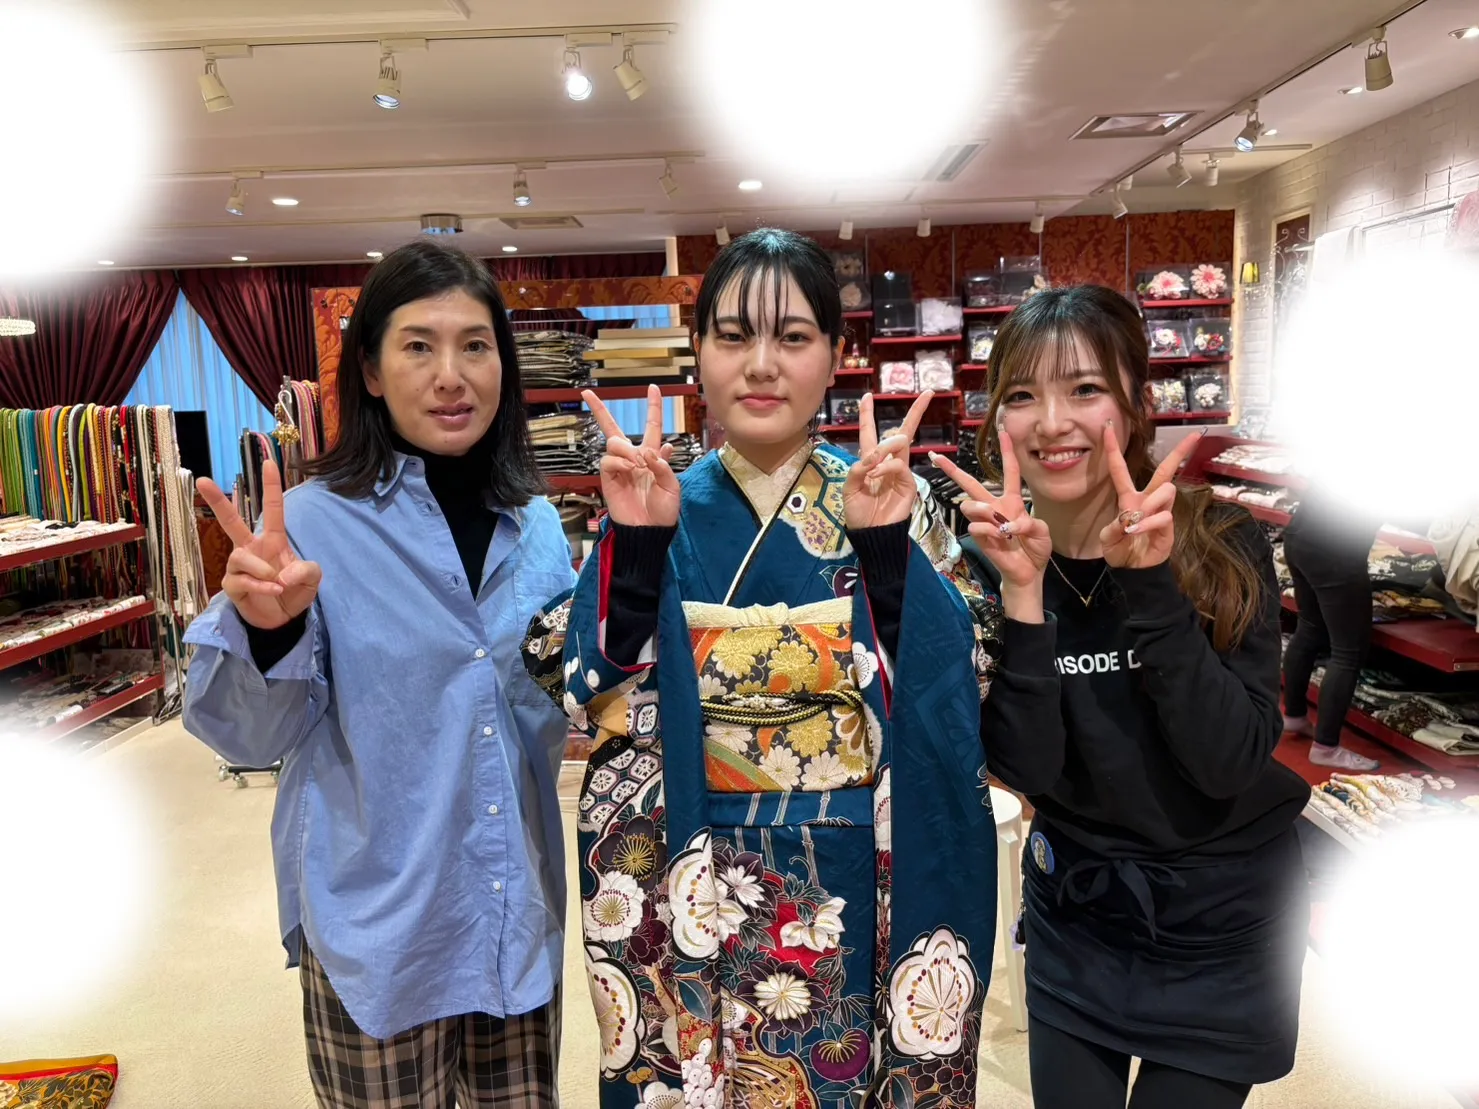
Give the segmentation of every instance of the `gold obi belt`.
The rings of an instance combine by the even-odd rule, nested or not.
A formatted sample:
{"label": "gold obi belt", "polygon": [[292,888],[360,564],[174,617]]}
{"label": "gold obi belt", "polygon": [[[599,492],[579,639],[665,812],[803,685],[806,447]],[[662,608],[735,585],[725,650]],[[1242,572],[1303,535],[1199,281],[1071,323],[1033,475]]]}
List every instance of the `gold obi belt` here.
{"label": "gold obi belt", "polygon": [[881,739],[880,729],[859,688],[851,631],[852,599],[840,598],[793,608],[783,605],[740,608],[688,602],[683,607],[691,634],[704,726],[705,760],[709,789],[720,792],[826,791],[871,784]]}

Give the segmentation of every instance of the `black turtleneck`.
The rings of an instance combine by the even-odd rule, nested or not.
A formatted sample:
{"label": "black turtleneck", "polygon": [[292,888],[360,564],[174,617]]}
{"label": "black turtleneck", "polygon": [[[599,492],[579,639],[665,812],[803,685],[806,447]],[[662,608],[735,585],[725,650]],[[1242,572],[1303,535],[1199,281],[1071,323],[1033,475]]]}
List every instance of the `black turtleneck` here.
{"label": "black turtleneck", "polygon": [[[485,503],[491,467],[491,432],[467,454],[459,457],[437,455],[419,448],[392,433],[392,445],[397,452],[422,460],[425,479],[450,531],[465,571],[465,578],[474,597],[480,587],[486,558],[497,524],[497,516]],[[254,662],[263,674],[289,653],[302,637],[306,629],[306,613],[280,628],[266,631],[248,625],[247,631]]]}

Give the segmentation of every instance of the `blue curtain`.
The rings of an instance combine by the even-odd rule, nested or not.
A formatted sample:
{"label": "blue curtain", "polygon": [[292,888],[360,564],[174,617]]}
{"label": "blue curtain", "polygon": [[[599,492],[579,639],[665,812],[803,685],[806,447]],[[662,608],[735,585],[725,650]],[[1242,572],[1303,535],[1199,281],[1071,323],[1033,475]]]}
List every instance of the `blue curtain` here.
{"label": "blue curtain", "polygon": [[178,411],[206,411],[214,480],[229,493],[240,470],[239,438],[243,429],[271,432],[276,421],[229,364],[201,318],[180,293],[166,329],[125,401],[126,405],[168,405]]}
{"label": "blue curtain", "polygon": [[[669,306],[649,306],[583,307],[578,310],[590,320],[635,320],[634,328],[664,328],[673,326]],[[605,402],[608,409],[623,431],[639,438],[645,432],[646,416],[646,400],[630,400]],[[663,403],[664,432],[670,434],[675,428],[675,398],[666,398]]]}

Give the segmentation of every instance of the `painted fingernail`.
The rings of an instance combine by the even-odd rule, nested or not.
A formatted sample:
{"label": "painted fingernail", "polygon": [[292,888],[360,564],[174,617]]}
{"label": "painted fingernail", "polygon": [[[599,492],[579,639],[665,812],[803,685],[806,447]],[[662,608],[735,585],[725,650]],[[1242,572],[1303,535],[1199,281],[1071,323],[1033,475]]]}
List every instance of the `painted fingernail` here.
{"label": "painted fingernail", "polygon": [[1010,521],[1005,516],[998,512],[993,511],[992,515],[996,522],[1001,525],[1009,525]]}
{"label": "painted fingernail", "polygon": [[1124,528],[1125,534],[1133,534],[1139,531],[1139,524],[1130,524]]}
{"label": "painted fingernail", "polygon": [[998,530],[1001,535],[1005,538],[1012,538],[1012,525],[1008,522],[1004,522],[999,525]]}

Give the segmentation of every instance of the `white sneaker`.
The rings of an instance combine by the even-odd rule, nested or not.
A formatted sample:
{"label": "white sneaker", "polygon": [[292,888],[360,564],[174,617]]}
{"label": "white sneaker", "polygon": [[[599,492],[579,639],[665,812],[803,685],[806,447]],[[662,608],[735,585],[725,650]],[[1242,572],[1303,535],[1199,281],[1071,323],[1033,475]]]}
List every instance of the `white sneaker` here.
{"label": "white sneaker", "polygon": [[1368,772],[1377,769],[1380,765],[1379,761],[1363,756],[1342,746],[1331,747],[1320,744],[1313,744],[1309,757],[1311,763],[1349,771]]}
{"label": "white sneaker", "polygon": [[1295,717],[1283,715],[1283,733],[1288,734],[1293,734],[1305,736],[1312,736],[1314,731],[1313,727],[1307,715]]}

